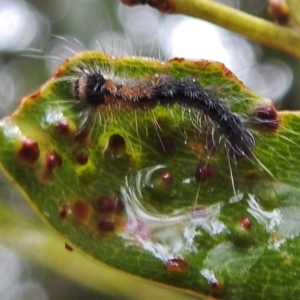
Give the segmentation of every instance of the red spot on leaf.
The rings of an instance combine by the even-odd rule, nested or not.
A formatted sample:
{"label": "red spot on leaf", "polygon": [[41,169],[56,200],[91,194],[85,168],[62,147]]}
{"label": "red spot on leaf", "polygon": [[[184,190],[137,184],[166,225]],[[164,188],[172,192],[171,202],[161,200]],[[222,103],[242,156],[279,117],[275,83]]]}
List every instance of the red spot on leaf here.
{"label": "red spot on leaf", "polygon": [[61,119],[63,120],[58,121],[55,126],[55,130],[60,134],[65,134],[69,133],[70,130],[68,121],[65,119]]}
{"label": "red spot on leaf", "polygon": [[86,223],[89,220],[92,210],[91,206],[89,204],[82,200],[78,200],[76,201],[75,201],[72,207],[72,212],[75,217],[78,221],[82,223]]}
{"label": "red spot on leaf", "polygon": [[113,212],[115,208],[115,204],[113,199],[109,197],[102,195],[104,196],[100,196],[96,201],[96,210],[101,213],[108,213]]}
{"label": "red spot on leaf", "polygon": [[274,131],[278,129],[280,122],[280,118],[274,106],[275,105],[269,105],[267,106],[258,108],[256,112],[257,125],[261,128],[267,130]]}
{"label": "red spot on leaf", "polygon": [[35,163],[39,157],[40,154],[38,142],[29,138],[24,138],[22,141],[21,149],[19,150],[18,155],[19,159],[23,162],[28,164],[31,165]]}
{"label": "red spot on leaf", "polygon": [[115,151],[125,150],[126,148],[126,144],[125,140],[121,135],[117,134],[114,134],[110,136],[108,146],[109,149]]}
{"label": "red spot on leaf", "polygon": [[195,173],[195,177],[196,181],[201,182],[203,182],[211,178],[213,174],[213,170],[211,166],[208,164],[199,164],[196,169]]}
{"label": "red spot on leaf", "polygon": [[172,185],[173,183],[173,177],[171,173],[167,171],[163,172],[160,175],[160,179],[162,182],[163,183],[167,185]]}
{"label": "red spot on leaf", "polygon": [[167,271],[172,272],[176,272],[181,273],[186,271],[188,267],[188,263],[185,259],[178,257],[179,258],[174,258],[170,259],[165,263],[165,267]]}
{"label": "red spot on leaf", "polygon": [[62,164],[62,160],[60,156],[55,152],[57,151],[53,151],[46,154],[46,156],[45,165],[48,170],[52,170],[56,167],[61,165]]}
{"label": "red spot on leaf", "polygon": [[81,165],[85,165],[88,161],[89,156],[88,155],[85,151],[81,151],[83,152],[78,153],[76,157],[76,159],[77,163]]}
{"label": "red spot on leaf", "polygon": [[102,195],[96,201],[96,211],[99,211],[97,212],[105,214],[108,213],[112,213],[114,212],[119,213],[123,212],[124,208],[124,204],[122,200],[119,198],[115,198]]}
{"label": "red spot on leaf", "polygon": [[42,180],[45,182],[51,178],[52,172],[54,168],[61,165],[62,164],[62,160],[60,156],[54,151],[51,152],[47,153],[46,152],[45,161],[45,168],[42,173]]}
{"label": "red spot on leaf", "polygon": [[252,225],[252,223],[250,219],[246,217],[241,219],[240,219],[239,223],[242,228],[246,229],[250,229]]}

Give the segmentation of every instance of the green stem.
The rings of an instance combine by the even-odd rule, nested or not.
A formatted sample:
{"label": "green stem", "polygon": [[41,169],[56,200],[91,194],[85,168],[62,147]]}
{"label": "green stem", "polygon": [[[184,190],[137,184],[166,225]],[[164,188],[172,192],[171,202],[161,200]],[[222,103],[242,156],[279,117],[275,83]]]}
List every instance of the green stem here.
{"label": "green stem", "polygon": [[240,11],[210,0],[174,0],[175,4],[175,12],[203,19],[221,26],[232,31],[236,32],[261,43],[281,50],[300,58],[300,32],[297,32],[295,29],[283,27],[250,15]]}

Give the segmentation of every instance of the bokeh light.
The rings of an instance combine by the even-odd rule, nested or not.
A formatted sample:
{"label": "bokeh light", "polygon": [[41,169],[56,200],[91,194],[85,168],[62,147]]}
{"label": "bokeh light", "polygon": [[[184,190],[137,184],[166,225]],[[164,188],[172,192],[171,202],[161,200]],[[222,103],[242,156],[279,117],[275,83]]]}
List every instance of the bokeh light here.
{"label": "bokeh light", "polygon": [[0,50],[13,51],[20,51],[32,46],[40,46],[48,39],[50,28],[47,19],[43,17],[40,13],[21,0],[2,0],[0,3]]}

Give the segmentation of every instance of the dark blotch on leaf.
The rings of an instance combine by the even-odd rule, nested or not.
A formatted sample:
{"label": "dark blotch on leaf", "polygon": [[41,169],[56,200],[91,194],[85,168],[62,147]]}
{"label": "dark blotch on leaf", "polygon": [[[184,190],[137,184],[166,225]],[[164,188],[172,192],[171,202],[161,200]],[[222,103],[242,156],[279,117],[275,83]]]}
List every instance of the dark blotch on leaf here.
{"label": "dark blotch on leaf", "polygon": [[114,231],[115,227],[115,222],[113,220],[101,219],[100,221],[99,219],[98,225],[98,229],[102,231],[109,232]]}
{"label": "dark blotch on leaf", "polygon": [[113,212],[115,208],[115,204],[113,199],[109,197],[102,195],[104,196],[100,196],[96,201],[96,211],[98,211],[100,213],[108,213]]}
{"label": "dark blotch on leaf", "polygon": [[174,258],[170,259],[165,263],[165,267],[167,271],[172,272],[181,273],[186,271],[188,267],[188,263],[185,259],[178,257],[179,258]]}
{"label": "dark blotch on leaf", "polygon": [[213,174],[213,170],[211,166],[208,164],[199,164],[196,169],[195,173],[195,177],[196,181],[201,182],[203,182],[211,178]]}
{"label": "dark blotch on leaf", "polygon": [[84,223],[86,223],[89,219],[91,212],[91,208],[89,204],[82,200],[78,200],[76,201],[75,201],[72,207],[72,212],[76,219],[81,222]]}
{"label": "dark blotch on leaf", "polygon": [[69,245],[66,243],[65,244],[65,249],[70,252],[74,251],[73,250],[73,248]]}
{"label": "dark blotch on leaf", "polygon": [[36,141],[29,138],[24,138],[22,141],[21,149],[19,150],[18,155],[19,159],[23,162],[31,165],[35,163],[39,157],[40,154],[39,147],[38,143]]}
{"label": "dark blotch on leaf", "polygon": [[121,135],[117,134],[114,134],[110,136],[108,144],[108,149],[112,150],[113,151],[121,151],[126,149],[126,144],[125,140]]}
{"label": "dark blotch on leaf", "polygon": [[63,120],[58,121],[56,125],[55,126],[55,130],[60,134],[65,134],[69,133],[70,130],[68,121],[65,119],[61,119]]}
{"label": "dark blotch on leaf", "polygon": [[115,198],[102,195],[96,201],[96,211],[103,214],[110,213],[114,212],[119,213],[123,212],[124,208],[124,204],[122,200],[118,198]]}
{"label": "dark blotch on leaf", "polygon": [[229,240],[231,240],[234,245],[240,248],[247,248],[254,244],[255,242],[255,236],[251,230],[250,229],[252,225],[252,223],[250,219],[246,218],[242,218],[236,223],[232,226],[229,226],[230,232],[228,236]]}
{"label": "dark blotch on leaf", "polygon": [[274,106],[272,105],[268,105],[270,106],[262,107],[258,108],[256,112],[257,125],[261,128],[266,130],[275,131],[279,127],[280,119],[278,114]]}
{"label": "dark blotch on leaf", "polygon": [[78,153],[76,157],[76,159],[77,163],[81,165],[85,165],[88,161],[88,157],[89,159],[87,152],[83,151],[79,153]]}
{"label": "dark blotch on leaf", "polygon": [[61,219],[66,219],[68,217],[69,209],[69,205],[66,203],[62,205],[59,211],[59,215]]}
{"label": "dark blotch on leaf", "polygon": [[54,151],[53,151],[46,154],[46,159],[45,163],[46,167],[48,170],[52,170],[56,167],[61,165],[62,164],[62,160],[60,156]]}

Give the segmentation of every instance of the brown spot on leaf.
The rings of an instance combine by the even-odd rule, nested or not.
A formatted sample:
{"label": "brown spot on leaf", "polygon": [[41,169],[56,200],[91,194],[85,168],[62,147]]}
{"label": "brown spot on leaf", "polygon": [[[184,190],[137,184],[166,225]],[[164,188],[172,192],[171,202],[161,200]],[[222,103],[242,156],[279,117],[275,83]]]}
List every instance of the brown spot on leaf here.
{"label": "brown spot on leaf", "polygon": [[109,197],[102,195],[96,201],[96,211],[98,211],[100,213],[109,213],[114,211],[115,205],[114,200],[110,197]]}
{"label": "brown spot on leaf", "polygon": [[52,171],[55,167],[60,166],[61,166],[62,162],[62,160],[60,156],[55,152],[57,151],[53,151],[46,154],[45,165],[47,169],[47,170]]}
{"label": "brown spot on leaf", "polygon": [[38,143],[34,140],[29,138],[24,138],[22,141],[21,149],[19,150],[18,155],[18,156],[21,161],[30,165],[34,164],[37,160],[39,158],[40,152]]}
{"label": "brown spot on leaf", "polygon": [[70,130],[68,121],[65,119],[61,119],[63,120],[59,120],[55,126],[55,130],[60,134],[65,134],[69,133]]}
{"label": "brown spot on leaf", "polygon": [[82,200],[79,200],[75,201],[72,207],[72,212],[75,217],[78,221],[82,223],[86,223],[89,219],[92,212],[92,209],[90,205],[86,202]]}
{"label": "brown spot on leaf", "polygon": [[76,160],[78,164],[83,165],[87,164],[89,157],[87,152],[86,151],[82,151],[78,153],[76,157]]}
{"label": "brown spot on leaf", "polygon": [[256,112],[256,118],[257,124],[260,128],[271,131],[275,131],[279,128],[280,118],[274,106],[275,105],[269,105],[267,106],[258,108]]}
{"label": "brown spot on leaf", "polygon": [[63,204],[62,205],[59,210],[59,215],[61,219],[66,219],[68,217],[69,211],[69,204],[65,203]]}
{"label": "brown spot on leaf", "polygon": [[69,245],[66,243],[65,244],[65,249],[70,252],[74,251],[73,250],[73,248]]}
{"label": "brown spot on leaf", "polygon": [[213,170],[211,166],[208,164],[199,164],[196,169],[195,173],[195,177],[196,181],[201,182],[203,182],[211,178],[213,174]]}
{"label": "brown spot on leaf", "polygon": [[168,260],[165,264],[165,267],[167,271],[177,273],[181,273],[186,271],[188,267],[188,263],[185,259],[178,257],[177,258],[173,258]]}
{"label": "brown spot on leaf", "polygon": [[43,169],[41,178],[44,183],[48,181],[51,177],[53,169],[56,167],[61,165],[62,164],[62,160],[60,156],[54,151],[46,153],[45,160],[45,168]]}
{"label": "brown spot on leaf", "polygon": [[104,219],[100,219],[98,223],[98,228],[100,231],[109,232],[114,231],[115,227],[115,222],[112,220]]}
{"label": "brown spot on leaf", "polygon": [[107,197],[109,196],[101,195],[96,201],[96,211],[103,214],[112,213],[114,212],[119,213],[123,212],[124,209],[124,205],[123,201],[119,198]]}

